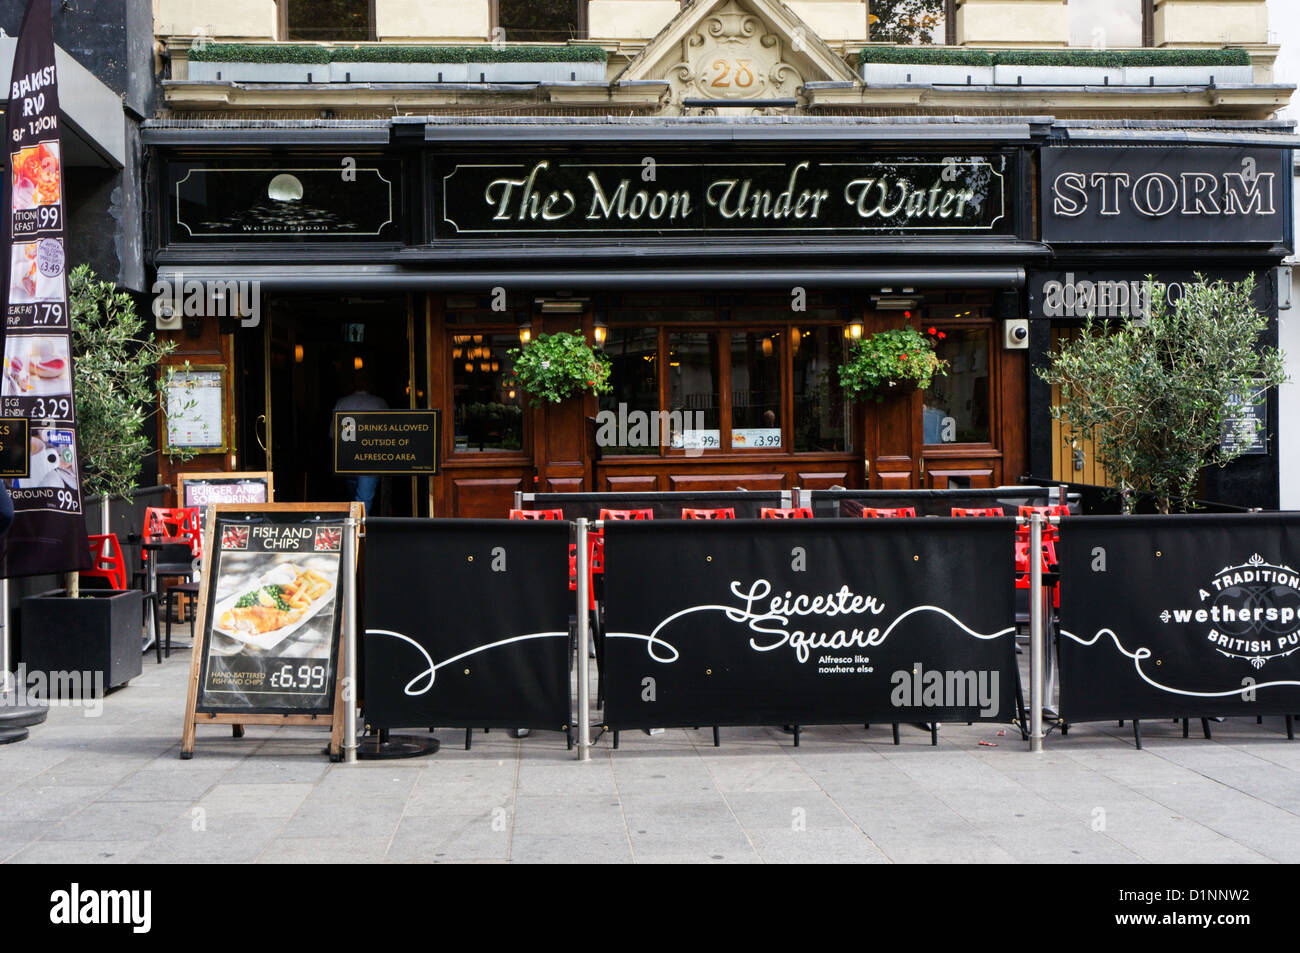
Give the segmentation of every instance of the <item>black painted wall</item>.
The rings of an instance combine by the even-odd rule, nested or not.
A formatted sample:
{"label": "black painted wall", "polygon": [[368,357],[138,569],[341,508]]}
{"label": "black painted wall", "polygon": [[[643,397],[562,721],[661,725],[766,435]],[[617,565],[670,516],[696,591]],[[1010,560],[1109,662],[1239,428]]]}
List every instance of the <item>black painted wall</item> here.
{"label": "black painted wall", "polygon": [[[68,241],[70,262],[88,263],[100,276],[130,290],[145,291],[143,223],[144,203],[138,121],[153,115],[160,100],[160,84],[154,70],[152,0],[44,0],[51,4],[55,42],[122,98],[127,135],[127,159],[122,170],[71,165],[67,170],[66,200],[69,228]],[[27,5],[23,0],[0,0],[0,25],[10,36],[18,34]]]}

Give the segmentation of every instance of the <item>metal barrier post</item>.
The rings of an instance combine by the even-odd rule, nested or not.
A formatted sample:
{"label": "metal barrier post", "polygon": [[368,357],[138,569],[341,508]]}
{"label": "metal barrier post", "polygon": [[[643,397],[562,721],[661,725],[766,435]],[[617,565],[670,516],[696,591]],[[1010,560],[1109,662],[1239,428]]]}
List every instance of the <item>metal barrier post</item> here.
{"label": "metal barrier post", "polygon": [[578,737],[577,741],[578,761],[590,761],[590,704],[589,671],[590,622],[589,616],[590,556],[588,548],[588,520],[580,517],[576,522],[576,570],[577,646],[577,681]]}
{"label": "metal barrier post", "polygon": [[10,691],[11,679],[11,656],[9,586],[10,582],[9,577],[0,579],[0,696],[8,695]]}
{"label": "metal barrier post", "polygon": [[343,694],[343,711],[337,716],[344,718],[342,753],[344,763],[353,763],[357,761],[356,711],[355,700],[358,694],[357,675],[356,584],[356,538],[358,521],[350,516],[345,522],[342,552],[344,579],[344,649],[343,674],[345,690]]}
{"label": "metal barrier post", "polygon": [[1030,744],[1032,752],[1039,753],[1043,752],[1043,727],[1042,723],[1044,668],[1044,653],[1042,566],[1042,533],[1043,519],[1041,513],[1033,512],[1030,517],[1030,696]]}

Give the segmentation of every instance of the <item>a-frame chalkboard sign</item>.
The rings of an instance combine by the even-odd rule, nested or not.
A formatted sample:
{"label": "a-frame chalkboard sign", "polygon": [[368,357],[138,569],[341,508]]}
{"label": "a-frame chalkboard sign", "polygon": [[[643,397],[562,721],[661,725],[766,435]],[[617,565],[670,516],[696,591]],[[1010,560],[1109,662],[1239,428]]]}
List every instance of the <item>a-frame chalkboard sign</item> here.
{"label": "a-frame chalkboard sign", "polygon": [[356,571],[356,565],[344,566],[346,520],[361,520],[364,510],[362,503],[307,504],[215,504],[207,507],[201,583],[180,758],[193,757],[197,725],[231,725],[236,737],[242,737],[244,725],[286,725],[331,727],[329,753],[332,761],[341,757],[344,717],[344,680],[340,674],[344,612],[354,612],[356,607],[344,605],[346,573]]}

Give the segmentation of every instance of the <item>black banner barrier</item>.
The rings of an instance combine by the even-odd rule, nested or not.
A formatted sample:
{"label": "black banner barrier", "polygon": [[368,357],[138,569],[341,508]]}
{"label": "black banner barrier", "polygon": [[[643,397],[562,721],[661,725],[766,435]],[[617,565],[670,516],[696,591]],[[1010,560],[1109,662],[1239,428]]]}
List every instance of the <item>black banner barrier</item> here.
{"label": "black banner barrier", "polygon": [[1300,515],[1271,513],[1243,515],[1088,517],[1071,518],[1061,546],[1061,608],[1059,642],[1061,716],[1067,721],[1300,713],[1300,570],[1290,568],[1300,563]]}
{"label": "black banner barrier", "polygon": [[605,526],[605,723],[613,729],[718,725],[846,724],[1013,719],[1016,678],[1012,573],[1014,522],[1009,519],[807,521],[611,522]]}
{"label": "black banner barrier", "polygon": [[569,622],[576,603],[568,588],[569,522],[384,518],[366,520],[364,618],[364,702],[366,722],[376,728],[431,727],[503,727],[560,729],[570,723]]}
{"label": "black banner barrier", "polygon": [[[859,518],[863,508],[888,508],[913,507],[918,516],[951,516],[952,507],[975,508],[1003,507],[1006,516],[1016,517],[1020,505],[1047,506],[1061,503],[1059,491],[1053,486],[1024,485],[1007,487],[966,489],[872,490],[822,490],[804,491],[804,506],[810,505],[816,518]],[[1073,506],[1078,504],[1078,494],[1067,494],[1067,502]]]}
{"label": "black banner barrier", "polygon": [[574,520],[581,518],[597,520],[601,509],[652,509],[655,520],[680,519],[682,508],[733,508],[737,519],[758,518],[763,507],[792,507],[792,491],[744,491],[698,491],[610,493],[545,493],[523,494],[523,506],[530,509],[562,509],[565,519]]}

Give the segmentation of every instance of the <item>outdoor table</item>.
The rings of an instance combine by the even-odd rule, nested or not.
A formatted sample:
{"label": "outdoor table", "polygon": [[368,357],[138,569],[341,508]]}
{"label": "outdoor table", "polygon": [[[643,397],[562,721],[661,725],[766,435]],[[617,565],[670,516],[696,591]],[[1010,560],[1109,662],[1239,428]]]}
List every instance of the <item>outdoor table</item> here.
{"label": "outdoor table", "polygon": [[140,543],[146,562],[146,597],[148,616],[146,634],[143,639],[142,651],[146,651],[152,647],[154,643],[156,624],[158,586],[157,582],[159,561],[158,555],[166,549],[184,547],[187,553],[190,552],[188,543],[172,538],[157,536],[141,537]]}

